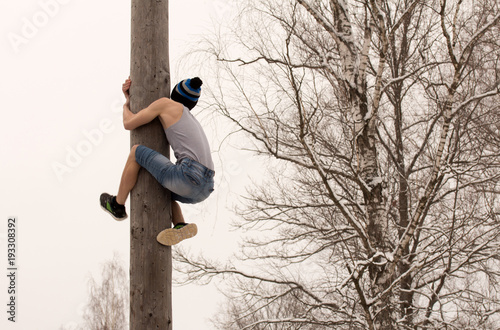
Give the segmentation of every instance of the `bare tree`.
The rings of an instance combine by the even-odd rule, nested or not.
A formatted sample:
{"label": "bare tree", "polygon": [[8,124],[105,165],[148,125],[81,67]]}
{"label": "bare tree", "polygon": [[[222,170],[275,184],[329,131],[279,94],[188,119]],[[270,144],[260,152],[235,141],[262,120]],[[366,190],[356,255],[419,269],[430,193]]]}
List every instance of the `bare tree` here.
{"label": "bare tree", "polygon": [[89,281],[89,300],[84,312],[84,324],[83,328],[89,330],[121,330],[128,329],[129,290],[128,277],[126,271],[116,254],[113,259],[105,263],[102,268],[101,275],[101,282],[98,284],[93,276]]}
{"label": "bare tree", "polygon": [[349,1],[331,0],[291,0],[283,2],[272,1],[248,2],[234,24],[233,36],[211,43],[220,81],[234,81],[233,89],[222,84],[220,94],[214,89],[214,104],[237,128],[253,137],[255,152],[273,156],[275,169],[267,183],[251,190],[238,227],[248,231],[243,251],[228,265],[180,253],[176,256],[180,271],[186,274],[185,281],[208,280],[215,276],[234,279],[229,292],[231,302],[226,319],[218,323],[225,328],[259,329],[310,328],[362,329],[467,328],[495,329],[499,327],[500,233],[499,210],[500,122],[499,99],[500,64],[500,4],[496,0],[464,1],[378,0]]}
{"label": "bare tree", "polygon": [[112,260],[108,260],[102,265],[100,282],[99,284],[92,275],[88,282],[88,288],[89,292],[88,301],[83,313],[84,323],[81,325],[69,325],[61,326],[58,330],[124,330],[129,328],[128,318],[129,310],[129,285],[127,273],[119,257],[116,253]]}

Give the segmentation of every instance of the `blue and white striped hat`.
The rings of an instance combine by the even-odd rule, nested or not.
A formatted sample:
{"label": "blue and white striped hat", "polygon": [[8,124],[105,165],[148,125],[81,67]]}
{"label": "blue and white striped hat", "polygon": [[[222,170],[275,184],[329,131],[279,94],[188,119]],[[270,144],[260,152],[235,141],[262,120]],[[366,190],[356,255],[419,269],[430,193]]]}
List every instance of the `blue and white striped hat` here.
{"label": "blue and white striped hat", "polygon": [[173,89],[171,93],[171,99],[177,102],[181,103],[185,106],[190,110],[196,105],[200,96],[201,92],[201,87],[203,83],[199,76],[191,79],[186,79],[178,83]]}

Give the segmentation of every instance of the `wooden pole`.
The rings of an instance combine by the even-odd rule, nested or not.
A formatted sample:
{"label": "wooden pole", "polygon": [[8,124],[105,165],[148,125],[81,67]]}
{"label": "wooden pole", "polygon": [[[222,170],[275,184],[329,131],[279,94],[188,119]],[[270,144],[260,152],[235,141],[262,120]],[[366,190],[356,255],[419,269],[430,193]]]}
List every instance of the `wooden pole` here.
{"label": "wooden pole", "polygon": [[[172,295],[171,288],[172,272],[171,249],[158,243],[156,237],[158,233],[171,225],[170,195],[146,170],[141,169],[137,183],[131,193],[131,208],[130,212],[131,222],[130,279],[130,330],[159,329],[172,329]],[[170,80],[168,38],[168,0],[132,0],[131,47],[131,110],[136,113],[157,99],[170,96]],[[142,144],[169,157],[169,146],[159,120],[154,121],[131,132],[131,145]]]}

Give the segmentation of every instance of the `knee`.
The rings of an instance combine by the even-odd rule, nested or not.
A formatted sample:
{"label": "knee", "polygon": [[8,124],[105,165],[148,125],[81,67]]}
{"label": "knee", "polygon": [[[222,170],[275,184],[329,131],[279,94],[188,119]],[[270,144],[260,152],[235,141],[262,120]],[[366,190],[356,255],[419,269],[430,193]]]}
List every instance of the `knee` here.
{"label": "knee", "polygon": [[130,153],[129,158],[134,160],[135,162],[136,157],[135,159],[136,149],[141,145],[137,144],[135,145],[131,148],[131,149]]}

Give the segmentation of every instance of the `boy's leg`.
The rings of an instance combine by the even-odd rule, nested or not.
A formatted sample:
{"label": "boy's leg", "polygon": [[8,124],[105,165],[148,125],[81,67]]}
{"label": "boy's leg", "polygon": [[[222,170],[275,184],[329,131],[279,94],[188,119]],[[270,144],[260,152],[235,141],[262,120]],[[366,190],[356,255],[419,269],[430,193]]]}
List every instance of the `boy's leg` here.
{"label": "boy's leg", "polygon": [[100,206],[106,211],[116,220],[123,220],[128,217],[124,205],[130,191],[135,185],[137,181],[138,173],[141,167],[136,161],[135,154],[138,145],[132,147],[124,169],[122,175],[118,195],[114,196],[106,193],[101,194],[100,199]]}
{"label": "boy's leg", "polygon": [[184,218],[179,204],[175,201],[171,201],[172,217],[172,222],[174,227],[178,224],[180,223],[184,223]]}
{"label": "boy's leg", "polygon": [[139,145],[134,145],[132,148],[123,171],[119,187],[118,193],[116,197],[116,202],[121,205],[124,205],[127,199],[130,192],[135,185],[137,181],[139,171],[141,167],[137,162],[135,156],[135,152],[138,146]]}
{"label": "boy's leg", "polygon": [[171,246],[176,244],[180,242],[185,239],[193,237],[197,234],[197,228],[196,224],[192,223],[186,224],[184,220],[180,206],[176,201],[171,201],[172,217],[172,221],[175,228],[169,228],[164,230],[158,234],[157,239],[158,242],[164,245]]}
{"label": "boy's leg", "polygon": [[[149,150],[149,154],[145,156],[142,148],[142,154],[138,157],[147,164],[140,165],[136,158],[136,149],[140,146],[135,144],[132,148],[124,168],[121,179],[118,193],[114,202],[112,196],[105,194],[101,195],[101,206],[103,206],[103,195],[108,199],[110,204],[117,203],[119,207],[123,208],[124,217],[116,217],[111,211],[110,213],[118,220],[126,219],[126,214],[123,206],[127,199],[130,192],[137,182],[138,175],[140,168],[144,166],[159,182],[164,182],[161,169],[166,166],[171,168],[176,167],[167,158],[147,148],[144,150]],[[173,228],[167,229],[158,234],[157,240],[162,244],[167,245],[174,245],[187,238],[191,238],[197,234],[197,228],[196,224],[186,224],[179,204],[175,201],[171,202]]]}

